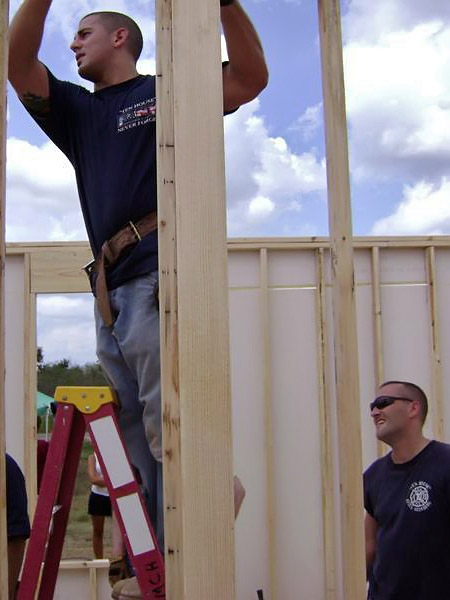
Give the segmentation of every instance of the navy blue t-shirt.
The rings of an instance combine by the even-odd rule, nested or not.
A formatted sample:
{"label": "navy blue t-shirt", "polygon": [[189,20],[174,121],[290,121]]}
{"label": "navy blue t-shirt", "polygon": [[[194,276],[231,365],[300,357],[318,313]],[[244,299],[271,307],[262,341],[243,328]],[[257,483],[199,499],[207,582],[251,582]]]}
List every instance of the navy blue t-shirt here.
{"label": "navy blue t-shirt", "polygon": [[[48,70],[50,90],[50,114],[43,118],[29,112],[48,136],[69,159],[75,170],[81,206],[88,235],[94,257],[100,252],[102,244],[116,233],[130,221],[136,221],[157,208],[156,185],[156,110],[155,77],[140,75],[133,79],[92,93],[82,87],[69,82],[57,80]],[[132,248],[108,274],[108,288],[113,289],[130,279],[158,269],[157,235],[155,231]]]}
{"label": "navy blue t-shirt", "polygon": [[444,600],[450,597],[450,446],[433,440],[420,453],[407,463],[397,464],[392,461],[391,453],[373,463],[364,474],[364,502],[366,511],[374,518],[378,525],[375,558],[369,579],[370,600]]}
{"label": "navy blue t-shirt", "polygon": [[27,508],[27,497],[24,477],[18,465],[10,455],[6,454],[6,475],[7,509],[7,537],[12,538],[19,537],[24,538],[28,538],[30,534],[30,526]]}

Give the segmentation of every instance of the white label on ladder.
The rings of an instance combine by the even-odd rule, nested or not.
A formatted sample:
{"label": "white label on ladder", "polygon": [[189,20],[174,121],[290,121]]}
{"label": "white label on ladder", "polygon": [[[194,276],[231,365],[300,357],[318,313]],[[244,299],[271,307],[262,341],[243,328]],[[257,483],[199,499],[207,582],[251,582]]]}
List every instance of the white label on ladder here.
{"label": "white label on ladder", "polygon": [[151,536],[140,500],[137,494],[132,494],[117,499],[120,513],[122,517],[128,538],[134,555],[138,555],[155,549],[155,545]]}
{"label": "white label on ladder", "polygon": [[124,485],[133,481],[134,479],[130,466],[123,449],[123,445],[114,421],[112,417],[108,416],[95,420],[91,421],[90,425],[99,449],[101,455],[105,464],[108,475],[114,488]]}

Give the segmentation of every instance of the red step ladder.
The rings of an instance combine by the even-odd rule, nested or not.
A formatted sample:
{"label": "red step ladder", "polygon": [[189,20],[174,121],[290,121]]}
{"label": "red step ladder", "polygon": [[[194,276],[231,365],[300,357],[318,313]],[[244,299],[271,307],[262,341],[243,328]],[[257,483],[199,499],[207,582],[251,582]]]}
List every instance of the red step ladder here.
{"label": "red step ladder", "polygon": [[165,578],[163,558],[158,548],[155,535],[147,515],[139,487],[136,481],[121,438],[116,416],[117,400],[112,390],[107,387],[57,387],[54,398],[58,405],[53,432],[48,452],[18,593],[17,600],[52,600],[54,592],[81,451],[86,429],[89,434],[101,468],[127,551],[142,593],[142,598],[154,600],[165,599]]}

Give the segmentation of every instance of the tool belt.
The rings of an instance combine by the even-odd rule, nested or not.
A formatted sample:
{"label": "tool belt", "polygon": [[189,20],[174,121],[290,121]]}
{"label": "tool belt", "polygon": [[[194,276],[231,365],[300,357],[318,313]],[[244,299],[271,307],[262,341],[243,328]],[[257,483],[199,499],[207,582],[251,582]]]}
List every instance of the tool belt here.
{"label": "tool belt", "polygon": [[92,283],[92,277],[94,273],[97,275],[93,284],[93,290],[97,299],[99,312],[105,325],[110,326],[114,323],[114,319],[110,303],[107,285],[106,274],[106,269],[113,267],[117,262],[125,250],[135,245],[150,233],[157,229],[157,212],[153,212],[134,223],[130,221],[111,238],[103,243],[100,254],[83,268]]}

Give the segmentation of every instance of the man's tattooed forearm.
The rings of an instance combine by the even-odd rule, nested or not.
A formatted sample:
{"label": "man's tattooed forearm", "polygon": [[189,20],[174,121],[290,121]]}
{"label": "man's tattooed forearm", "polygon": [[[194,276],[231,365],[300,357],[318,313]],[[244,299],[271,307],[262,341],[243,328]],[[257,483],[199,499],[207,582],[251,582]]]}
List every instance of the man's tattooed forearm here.
{"label": "man's tattooed forearm", "polygon": [[22,100],[24,104],[30,111],[39,115],[43,115],[48,114],[50,108],[49,97],[45,98],[30,92],[22,94]]}

